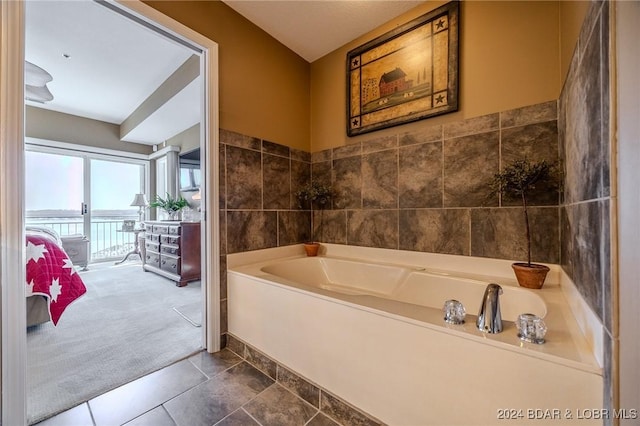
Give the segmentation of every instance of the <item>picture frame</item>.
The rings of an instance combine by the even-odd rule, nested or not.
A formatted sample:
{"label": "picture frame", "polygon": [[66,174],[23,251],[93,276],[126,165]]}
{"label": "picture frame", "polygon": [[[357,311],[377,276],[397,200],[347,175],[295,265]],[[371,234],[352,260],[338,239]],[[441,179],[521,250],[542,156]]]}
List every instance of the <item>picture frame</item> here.
{"label": "picture frame", "polygon": [[347,136],[353,136],[452,112],[458,111],[459,41],[459,1],[452,1],[348,52],[347,57]]}

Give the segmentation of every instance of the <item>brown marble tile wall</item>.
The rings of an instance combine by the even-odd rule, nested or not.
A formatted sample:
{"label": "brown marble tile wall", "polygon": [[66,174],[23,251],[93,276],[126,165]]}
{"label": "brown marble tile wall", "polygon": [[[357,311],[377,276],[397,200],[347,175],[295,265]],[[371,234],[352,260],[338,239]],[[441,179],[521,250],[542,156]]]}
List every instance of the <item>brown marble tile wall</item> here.
{"label": "brown marble tile wall", "polygon": [[399,148],[399,162],[398,166],[399,180],[398,184],[399,202],[399,208],[415,208],[419,207],[430,208],[443,208],[443,202],[443,159],[442,144],[425,142],[426,143],[417,143]]}
{"label": "brown marble tile wall", "polygon": [[308,239],[310,231],[310,213],[299,209],[294,194],[303,185],[309,181],[311,174],[311,154],[269,141],[262,140],[225,130],[220,130],[221,178],[221,230],[220,241],[222,254],[227,254],[299,243]]}
{"label": "brown marble tile wall", "polygon": [[[385,248],[523,260],[526,256],[522,212],[511,202],[502,202],[499,197],[490,195],[488,183],[501,167],[522,156],[536,160],[545,159],[553,163],[559,160],[558,141],[557,101],[544,103],[474,118],[441,126],[425,126],[417,131],[378,138],[312,154],[312,179],[332,183],[338,193],[331,210],[325,211],[321,239],[326,242]],[[532,198],[532,217],[534,229],[533,254],[535,261],[555,263],[559,262],[559,192],[542,188],[541,192]],[[319,219],[317,211],[314,222],[318,227]]]}
{"label": "brown marble tile wall", "polygon": [[603,324],[605,329],[604,344],[604,372],[605,384],[603,406],[609,409],[613,408],[613,347],[618,344],[613,325],[615,321],[612,297],[610,222],[611,199],[610,186],[610,156],[611,146],[609,124],[609,2],[592,2],[584,22],[559,102],[559,127],[561,158],[564,165],[565,180],[560,217],[561,251],[561,265]]}
{"label": "brown marble tile wall", "polygon": [[309,239],[311,229],[311,218],[310,211],[299,210],[294,193],[311,179],[311,155],[307,152],[294,149],[272,142],[221,129],[219,150],[220,158],[220,238],[221,266],[220,270],[221,284],[220,294],[221,304],[221,333],[227,333],[226,254],[300,243]]}

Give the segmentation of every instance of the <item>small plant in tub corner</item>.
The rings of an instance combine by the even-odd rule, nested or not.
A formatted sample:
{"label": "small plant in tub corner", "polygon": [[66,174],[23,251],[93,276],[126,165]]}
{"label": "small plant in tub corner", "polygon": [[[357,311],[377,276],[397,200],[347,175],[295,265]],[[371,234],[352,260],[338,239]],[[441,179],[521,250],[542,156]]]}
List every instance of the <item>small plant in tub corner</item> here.
{"label": "small plant in tub corner", "polygon": [[495,174],[491,184],[492,193],[502,195],[504,199],[520,200],[522,204],[527,248],[527,262],[519,262],[512,264],[517,279],[520,286],[537,289],[542,287],[549,269],[546,265],[531,263],[531,234],[528,207],[529,196],[538,191],[559,191],[559,181],[556,167],[544,161],[533,162],[526,159],[516,160],[505,168],[499,173]]}
{"label": "small plant in tub corner", "polygon": [[322,236],[323,218],[323,210],[329,206],[334,195],[332,187],[318,182],[312,181],[303,187],[295,194],[298,200],[298,204],[299,208],[304,209],[310,208],[311,212],[311,226],[312,240],[304,244],[305,250],[308,256],[317,256],[319,245],[315,238],[314,213],[314,209],[320,210],[320,223],[318,227],[318,231]]}

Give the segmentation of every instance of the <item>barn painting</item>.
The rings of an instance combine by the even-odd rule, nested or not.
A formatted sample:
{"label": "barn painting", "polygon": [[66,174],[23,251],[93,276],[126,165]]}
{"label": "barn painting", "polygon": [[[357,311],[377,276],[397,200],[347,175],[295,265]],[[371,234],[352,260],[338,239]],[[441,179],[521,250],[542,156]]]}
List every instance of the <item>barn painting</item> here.
{"label": "barn painting", "polygon": [[434,116],[458,110],[458,2],[451,2],[399,28],[349,52],[347,56],[348,78],[348,113],[347,134],[351,136]]}

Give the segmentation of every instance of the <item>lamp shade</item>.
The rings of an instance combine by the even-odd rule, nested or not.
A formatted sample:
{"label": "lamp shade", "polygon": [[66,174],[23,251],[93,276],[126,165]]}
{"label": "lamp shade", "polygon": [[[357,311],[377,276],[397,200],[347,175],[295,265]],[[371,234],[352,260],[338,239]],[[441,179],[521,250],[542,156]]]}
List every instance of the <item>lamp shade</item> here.
{"label": "lamp shade", "polygon": [[134,199],[130,205],[133,206],[143,207],[147,206],[148,203],[144,194],[140,193],[139,193],[135,195]]}

